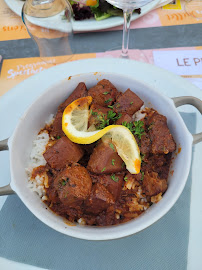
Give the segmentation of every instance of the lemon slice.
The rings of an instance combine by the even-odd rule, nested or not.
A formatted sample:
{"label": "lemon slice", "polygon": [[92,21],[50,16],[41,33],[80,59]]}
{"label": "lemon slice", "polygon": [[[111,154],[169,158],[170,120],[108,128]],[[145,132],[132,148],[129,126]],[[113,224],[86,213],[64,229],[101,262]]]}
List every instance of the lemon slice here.
{"label": "lemon slice", "polygon": [[111,139],[116,148],[118,154],[122,159],[125,162],[127,170],[132,174],[139,174],[141,165],[140,151],[136,141],[133,135],[127,127],[120,125],[112,125],[108,126],[101,130],[89,131],[92,129],[88,129],[89,107],[92,101],[92,97],[88,96],[76,100],[66,107],[63,114],[62,123],[62,127],[63,131],[70,140],[76,143],[81,144],[90,144],[98,140],[103,137],[103,139],[107,137]]}

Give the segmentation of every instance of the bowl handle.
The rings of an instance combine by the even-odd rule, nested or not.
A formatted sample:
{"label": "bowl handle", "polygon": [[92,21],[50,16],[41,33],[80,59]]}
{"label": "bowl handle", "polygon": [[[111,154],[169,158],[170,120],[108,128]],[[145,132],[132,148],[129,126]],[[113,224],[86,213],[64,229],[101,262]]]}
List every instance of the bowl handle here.
{"label": "bowl handle", "polygon": [[[176,107],[178,107],[183,105],[188,104],[192,105],[199,110],[202,115],[202,101],[199,99],[195,97],[191,96],[181,96],[183,97],[178,97],[172,98],[173,101]],[[202,141],[202,131],[201,133],[193,134],[193,144],[194,144],[198,143]]]}
{"label": "bowl handle", "polygon": [[[7,185],[3,187],[0,187],[0,196],[7,195],[15,194],[15,192],[11,189],[10,184]],[[0,151],[8,150],[8,139],[6,139],[1,141],[0,142]]]}

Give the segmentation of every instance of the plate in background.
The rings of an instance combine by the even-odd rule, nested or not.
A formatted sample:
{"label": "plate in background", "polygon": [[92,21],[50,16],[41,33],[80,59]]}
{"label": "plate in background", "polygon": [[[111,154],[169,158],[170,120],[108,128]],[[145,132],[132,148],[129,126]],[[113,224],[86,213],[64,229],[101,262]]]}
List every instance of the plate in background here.
{"label": "plate in background", "polygon": [[[123,18],[121,17],[115,16],[105,19],[106,20],[96,21],[94,18],[90,19],[81,21],[77,21],[73,20],[73,30],[76,31],[91,31],[107,29],[113,27],[119,26],[123,24]],[[4,0],[5,2],[11,10],[19,16],[21,17],[21,12],[24,2],[25,1],[19,0]],[[158,5],[161,0],[154,0],[141,8],[141,14],[133,14],[132,17],[132,21],[133,21],[139,18],[155,8]]]}

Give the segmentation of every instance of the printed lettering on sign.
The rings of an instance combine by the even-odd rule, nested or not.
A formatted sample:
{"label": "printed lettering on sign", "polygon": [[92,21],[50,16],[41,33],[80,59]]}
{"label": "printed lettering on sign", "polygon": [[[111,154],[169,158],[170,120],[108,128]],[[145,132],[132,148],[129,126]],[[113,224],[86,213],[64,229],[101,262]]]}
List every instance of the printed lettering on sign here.
{"label": "printed lettering on sign", "polygon": [[195,75],[202,76],[202,50],[186,50],[180,51],[174,50],[176,51],[154,51],[153,53],[154,59],[154,63],[158,66],[162,68],[166,69],[179,75],[186,76]]}

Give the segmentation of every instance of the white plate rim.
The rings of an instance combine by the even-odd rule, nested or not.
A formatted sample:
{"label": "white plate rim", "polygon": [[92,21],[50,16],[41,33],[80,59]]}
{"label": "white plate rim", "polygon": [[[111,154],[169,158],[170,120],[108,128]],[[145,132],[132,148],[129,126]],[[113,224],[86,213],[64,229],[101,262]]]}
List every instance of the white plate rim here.
{"label": "white plate rim", "polygon": [[[27,98],[29,104],[25,104],[25,108],[21,108],[23,113],[25,109],[43,90],[47,89],[50,85],[59,81],[71,75],[82,73],[82,70],[85,66],[85,73],[87,72],[98,71],[98,66],[100,71],[104,71],[106,72],[112,69],[115,72],[121,72],[130,76],[137,76],[140,81],[145,81],[156,87],[157,90],[162,92],[168,96],[170,87],[174,84],[177,88],[176,96],[181,95],[189,95],[191,93],[199,98],[202,98],[202,91],[184,79],[172,73],[157,67],[151,65],[130,60],[116,59],[117,58],[111,59],[109,58],[105,59],[90,59],[80,60],[69,63],[65,63],[43,71],[40,73],[30,77],[13,88],[0,98],[0,115],[10,101],[15,102],[24,97],[23,103]],[[32,267],[31,265],[23,264],[0,258],[0,265],[4,266],[4,269],[12,269],[9,267],[13,266],[13,269],[41,269],[43,268]],[[45,83],[40,81],[43,77],[49,78],[49,76],[56,73],[58,76],[53,77],[51,84],[49,80]],[[1,132],[1,139],[5,138],[6,132]],[[0,116],[0,124],[5,123],[5,119],[1,119]],[[125,69],[120,69],[119,65],[121,65],[124,64]],[[150,71],[150,76],[148,77],[144,75],[144,74]],[[40,84],[40,89],[35,88]],[[31,87],[28,93],[27,87]],[[12,123],[13,129],[16,123]],[[67,72],[69,68],[71,71]],[[142,71],[143,75],[140,77]],[[165,85],[165,78],[167,82]]]}
{"label": "white plate rim", "polygon": [[[177,86],[178,92],[176,96],[184,94],[190,95],[191,92],[196,94],[197,97],[202,97],[202,91],[197,87],[185,79],[171,72],[156,66],[150,64],[128,59],[116,58],[94,58],[79,60],[71,62],[67,62],[44,70],[39,73],[37,73],[21,82],[11,89],[0,98],[0,105],[3,106],[3,100],[9,98],[14,95],[19,94],[20,91],[26,93],[26,87],[36,90],[34,93],[37,98],[37,94],[42,93],[42,90],[48,89],[49,87],[70,76],[91,72],[107,72],[120,73],[124,75],[132,76],[136,76],[140,82],[147,83],[158,91],[161,92],[169,97],[172,97],[169,95],[171,84]],[[120,68],[123,64],[125,68]],[[52,76],[56,74],[58,76]],[[165,85],[165,79],[167,82]],[[45,78],[48,79],[46,82]],[[41,87],[34,88],[38,86]],[[2,107],[0,106],[0,111]],[[51,77],[51,81],[49,79]]]}
{"label": "white plate rim", "polygon": [[[91,19],[82,21],[77,21],[73,20],[72,25],[74,31],[77,32],[82,31],[80,32],[87,31],[91,31],[102,30],[122,25],[123,23],[123,19],[124,18],[116,16],[118,17],[111,17],[107,19],[100,21],[96,21],[95,19]],[[21,17],[21,12],[24,1],[20,0],[4,0],[8,7],[16,14]],[[149,3],[145,6],[140,9],[142,10],[141,14],[133,14],[132,17],[132,21],[136,20],[155,8],[155,7],[159,5],[160,0],[153,0],[153,1]]]}

